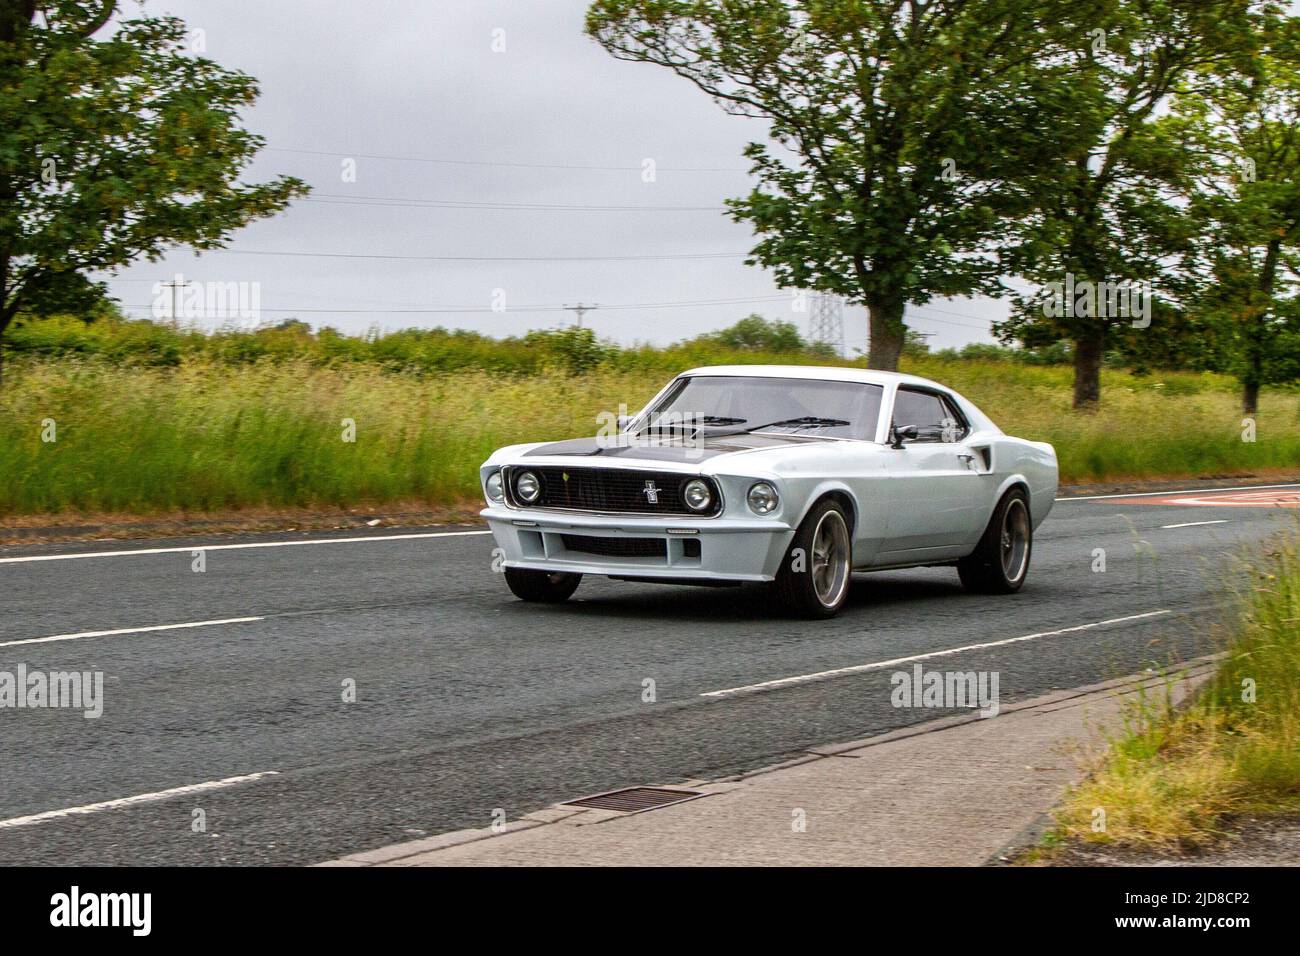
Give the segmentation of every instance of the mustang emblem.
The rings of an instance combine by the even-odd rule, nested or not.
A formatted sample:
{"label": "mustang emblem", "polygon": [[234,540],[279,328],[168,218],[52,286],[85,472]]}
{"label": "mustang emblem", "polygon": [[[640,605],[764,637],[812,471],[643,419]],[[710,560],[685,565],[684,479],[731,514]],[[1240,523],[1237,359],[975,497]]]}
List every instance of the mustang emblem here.
{"label": "mustang emblem", "polygon": [[645,482],[644,493],[649,504],[657,504],[660,489],[656,487],[654,481],[650,480]]}

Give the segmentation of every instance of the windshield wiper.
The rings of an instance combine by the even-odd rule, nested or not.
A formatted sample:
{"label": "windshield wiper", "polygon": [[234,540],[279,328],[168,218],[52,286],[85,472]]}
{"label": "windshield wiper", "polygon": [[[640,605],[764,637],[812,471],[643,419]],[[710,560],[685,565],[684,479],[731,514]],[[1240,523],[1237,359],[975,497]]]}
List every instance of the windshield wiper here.
{"label": "windshield wiper", "polygon": [[813,427],[826,427],[849,426],[851,422],[840,419],[811,416],[800,417],[777,421],[758,426],[747,430],[752,432],[757,430],[776,427],[804,428]]}
{"label": "windshield wiper", "polygon": [[642,435],[665,431],[678,431],[695,429],[699,424],[719,427],[732,426],[744,424],[747,420],[743,418],[709,415],[702,415],[680,421],[666,421],[650,419],[634,434]]}

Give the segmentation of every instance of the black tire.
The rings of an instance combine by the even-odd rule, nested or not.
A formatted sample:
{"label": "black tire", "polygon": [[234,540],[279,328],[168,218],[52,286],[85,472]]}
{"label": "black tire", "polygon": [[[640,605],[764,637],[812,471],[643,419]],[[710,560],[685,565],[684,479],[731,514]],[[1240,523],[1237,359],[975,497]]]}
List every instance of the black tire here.
{"label": "black tire", "polygon": [[851,545],[852,539],[851,524],[842,507],[831,499],[825,499],[814,506],[798,528],[771,588],[771,593],[780,608],[790,613],[813,619],[825,619],[835,616],[846,602],[850,588],[852,565]]}
{"label": "black tire", "polygon": [[1032,524],[1027,497],[1023,489],[1015,488],[1008,492],[999,502],[975,551],[958,562],[958,571],[962,584],[969,592],[986,594],[1009,594],[1020,590],[1026,578],[1032,553]]}
{"label": "black tire", "polygon": [[547,603],[561,603],[567,600],[577,588],[582,578],[582,574],[510,568],[505,568],[504,572],[507,584],[515,596],[525,601]]}

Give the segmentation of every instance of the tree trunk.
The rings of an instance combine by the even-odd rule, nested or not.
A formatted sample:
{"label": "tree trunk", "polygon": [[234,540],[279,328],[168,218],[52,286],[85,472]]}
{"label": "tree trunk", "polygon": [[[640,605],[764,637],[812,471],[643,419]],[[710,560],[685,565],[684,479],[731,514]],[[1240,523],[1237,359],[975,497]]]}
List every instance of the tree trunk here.
{"label": "tree trunk", "polygon": [[1242,384],[1242,407],[1244,415],[1253,416],[1257,413],[1260,388],[1259,382],[1246,380]]}
{"label": "tree trunk", "polygon": [[1080,410],[1097,408],[1100,401],[1100,374],[1104,349],[1105,326],[1098,322],[1094,327],[1074,340],[1074,378],[1073,407]]}
{"label": "tree trunk", "polygon": [[4,335],[12,320],[16,309],[12,312],[0,308],[0,388],[3,388],[4,341],[3,343]]}
{"label": "tree trunk", "polygon": [[1264,380],[1264,355],[1268,330],[1267,323],[1280,253],[1281,239],[1275,238],[1268,245],[1259,280],[1259,289],[1263,298],[1259,308],[1248,319],[1249,325],[1246,331],[1246,373],[1240,377],[1242,388],[1242,413],[1251,417],[1257,413],[1260,387]]}
{"label": "tree trunk", "polygon": [[869,334],[867,367],[874,370],[897,371],[905,339],[905,327],[903,321],[905,302],[900,300],[885,302],[868,302],[869,322]]}

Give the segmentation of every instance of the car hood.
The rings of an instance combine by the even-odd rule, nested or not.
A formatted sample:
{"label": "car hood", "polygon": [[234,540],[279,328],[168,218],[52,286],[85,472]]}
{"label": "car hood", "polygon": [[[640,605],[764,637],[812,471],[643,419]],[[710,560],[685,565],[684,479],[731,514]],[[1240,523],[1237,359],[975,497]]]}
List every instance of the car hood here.
{"label": "car hood", "polygon": [[702,437],[695,439],[661,437],[649,438],[620,435],[614,438],[580,438],[544,444],[530,449],[523,457],[566,456],[590,458],[659,461],[677,463],[695,463],[722,455],[765,450],[799,445],[825,443],[831,439],[795,435],[742,433]]}

